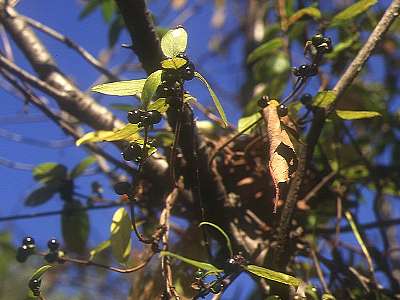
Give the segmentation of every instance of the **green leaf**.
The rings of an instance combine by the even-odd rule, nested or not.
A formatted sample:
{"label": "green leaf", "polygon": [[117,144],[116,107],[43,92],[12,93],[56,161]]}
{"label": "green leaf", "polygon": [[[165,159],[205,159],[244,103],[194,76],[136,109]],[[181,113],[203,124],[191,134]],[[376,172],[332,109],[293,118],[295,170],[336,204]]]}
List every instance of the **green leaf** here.
{"label": "green leaf", "polygon": [[161,80],[162,70],[158,70],[149,75],[144,84],[143,89],[141,100],[142,100],[143,107],[146,111],[150,102],[154,97],[156,93],[157,89],[161,82]]}
{"label": "green leaf", "polygon": [[110,227],[111,235],[110,237],[112,253],[114,257],[117,261],[121,263],[125,263],[128,259],[130,255],[131,249],[131,231],[132,229],[131,220],[125,208],[120,208],[113,214],[112,222]]}
{"label": "green leaf", "polygon": [[61,181],[67,178],[67,169],[64,165],[56,163],[51,162],[47,162],[38,165],[33,169],[32,173],[35,180],[42,183],[46,183],[52,181]]}
{"label": "green leaf", "polygon": [[86,134],[76,141],[76,146],[80,146],[82,144],[90,142],[95,142],[112,141],[123,140],[134,141],[138,139],[139,137],[138,133],[141,128],[138,127],[137,124],[128,124],[121,128],[115,131],[100,131],[90,132]]}
{"label": "green leaf", "polygon": [[99,0],[92,0],[88,2],[87,3],[84,8],[79,15],[79,19],[81,20],[91,14],[96,8],[96,7],[100,5],[101,1]]}
{"label": "green leaf", "polygon": [[111,241],[109,240],[105,240],[99,244],[94,248],[90,251],[89,256],[90,254],[89,261],[91,261],[100,253],[111,246]]}
{"label": "green leaf", "polygon": [[333,60],[333,59],[337,58],[340,54],[348,49],[354,45],[359,39],[359,34],[355,34],[355,35],[349,38],[344,41],[339,43],[334,47],[332,52],[326,54],[326,57]]}
{"label": "green leaf", "polygon": [[185,263],[193,266],[200,269],[215,273],[219,273],[223,272],[223,270],[218,268],[211,264],[194,260],[190,259],[184,257],[173,253],[168,251],[161,251],[160,254],[160,256],[167,256],[175,258]]}
{"label": "green leaf", "polygon": [[348,120],[362,119],[378,117],[382,116],[379,112],[371,111],[354,111],[340,110],[336,110],[336,112],[337,116],[341,118],[341,119]]}
{"label": "green leaf", "polygon": [[226,115],[220,102],[214,91],[212,89],[208,82],[206,80],[200,73],[196,72],[195,73],[195,77],[199,79],[207,88],[213,101],[216,108],[225,126],[227,126],[228,122],[226,116]]}
{"label": "green leaf", "polygon": [[260,277],[286,284],[298,287],[302,282],[301,280],[289,275],[261,267],[254,265],[248,265],[243,267],[247,270],[245,271],[247,271]]}
{"label": "green leaf", "polygon": [[368,10],[369,8],[377,3],[377,0],[361,0],[348,7],[333,17],[333,18],[329,26],[333,27],[334,26],[338,26],[342,25],[351,20],[360,14]]}
{"label": "green leaf", "polygon": [[281,38],[275,38],[271,40],[266,42],[259,46],[250,53],[247,58],[247,63],[249,64],[254,62],[262,58],[280,48],[283,46],[283,39]]}
{"label": "green leaf", "polygon": [[188,40],[187,32],[182,28],[175,28],[177,29],[170,30],[162,37],[161,42],[161,48],[163,53],[166,57],[171,58],[175,57],[179,54],[185,52],[187,45],[187,38]]}
{"label": "green leaf", "polygon": [[91,88],[91,92],[96,92],[108,95],[121,96],[136,96],[140,97],[146,81],[146,79],[137,79],[139,80],[134,80],[120,81],[108,83],[97,85]]}
{"label": "green leaf", "polygon": [[[251,128],[249,128],[248,127],[252,125],[252,124],[255,125],[257,121],[261,118],[261,114],[258,112],[257,112],[253,114],[245,117],[240,118],[238,122],[238,132],[242,132],[242,134],[245,134]],[[246,129],[247,127],[248,129],[248,130],[244,131],[242,131]]]}
{"label": "green leaf", "polygon": [[156,110],[160,112],[160,113],[164,113],[168,110],[169,106],[170,105],[166,103],[166,99],[164,98],[160,98],[155,101],[149,104],[148,110]]}
{"label": "green leaf", "polygon": [[25,206],[33,207],[41,205],[45,203],[51,199],[58,191],[60,187],[60,185],[56,184],[48,184],[33,191],[28,195],[24,202]]}
{"label": "green leaf", "polygon": [[74,167],[70,174],[70,178],[74,178],[78,177],[83,174],[88,167],[98,161],[96,159],[94,156],[89,156],[85,158],[82,161]]}
{"label": "green leaf", "polygon": [[115,9],[115,5],[113,1],[114,0],[103,0],[102,3],[102,13],[103,17],[106,22],[110,22],[112,18]]}
{"label": "green leaf", "polygon": [[211,226],[212,227],[219,231],[224,237],[226,241],[226,245],[229,251],[231,257],[233,256],[233,252],[231,242],[228,236],[224,231],[222,228],[217,225],[210,222],[201,222],[199,225],[199,227],[205,225]]}
{"label": "green leaf", "polygon": [[326,293],[322,295],[322,300],[336,300],[336,298],[331,294],[326,294]]}
{"label": "green leaf", "polygon": [[82,254],[85,250],[89,234],[89,217],[86,210],[82,210],[82,204],[78,201],[73,201],[71,202],[67,202],[64,204],[62,216],[61,215],[62,234],[68,250],[78,253]]}
{"label": "green leaf", "polygon": [[302,18],[306,16],[308,16],[314,18],[315,20],[319,20],[321,18],[321,14],[320,10],[314,7],[306,7],[297,11],[292,15],[289,18],[288,22],[289,26],[295,23]]}
{"label": "green leaf", "polygon": [[315,97],[314,103],[313,105],[317,107],[323,108],[327,108],[328,107],[335,101],[336,97],[336,93],[332,90],[328,90],[326,91],[318,92],[318,93]]}
{"label": "green leaf", "polygon": [[187,64],[188,61],[186,59],[179,57],[174,57],[172,58],[171,58],[161,61],[161,67],[164,69],[178,69],[182,67]]}
{"label": "green leaf", "polygon": [[50,269],[54,267],[53,265],[44,265],[35,271],[31,277],[30,280],[40,280],[40,279],[44,274],[45,273]]}

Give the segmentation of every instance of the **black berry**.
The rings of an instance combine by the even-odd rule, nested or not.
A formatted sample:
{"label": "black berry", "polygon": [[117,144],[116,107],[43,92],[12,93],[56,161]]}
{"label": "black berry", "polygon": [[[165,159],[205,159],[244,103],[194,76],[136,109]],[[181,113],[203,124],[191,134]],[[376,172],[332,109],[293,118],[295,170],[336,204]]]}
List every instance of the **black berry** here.
{"label": "black berry", "polygon": [[194,77],[195,68],[193,63],[192,62],[188,62],[188,64],[186,64],[181,72],[182,78],[187,81],[192,80]]}
{"label": "black berry", "polygon": [[293,68],[293,74],[298,77],[305,78],[314,76],[318,74],[318,68],[316,64],[308,64],[304,65],[301,65],[301,66],[297,68]]}
{"label": "black berry", "polygon": [[174,84],[169,83],[171,82],[166,81],[162,81],[162,82],[157,89],[157,94],[158,98],[167,98],[174,95],[175,91],[173,87]]}
{"label": "black berry", "polygon": [[167,82],[167,83],[172,85],[175,81],[179,80],[179,74],[177,70],[173,69],[166,69],[162,71],[161,80]]}
{"label": "black berry", "polygon": [[214,294],[217,294],[221,292],[224,287],[223,283],[219,282],[218,282],[214,284],[210,287],[210,291]]}
{"label": "black berry", "polygon": [[129,194],[131,190],[132,187],[130,183],[128,182],[117,182],[113,187],[116,194],[120,195]]}
{"label": "black berry", "polygon": [[324,36],[321,34],[317,34],[312,37],[311,41],[313,45],[313,46],[317,47],[321,45],[324,41]]}
{"label": "black berry", "polygon": [[29,287],[32,292],[35,297],[36,295],[36,297],[40,295],[40,292],[41,280],[37,279],[31,279],[29,282]]}
{"label": "black berry", "polygon": [[308,106],[311,104],[313,98],[311,94],[307,93],[306,93],[301,96],[300,100],[303,105],[307,107]]}
{"label": "black berry", "polygon": [[287,116],[288,112],[288,107],[286,105],[280,104],[282,105],[279,105],[277,109],[278,115],[280,117],[282,117]]}
{"label": "black berry", "polygon": [[137,109],[133,110],[128,112],[128,119],[129,123],[136,124],[137,124],[141,121],[143,114],[144,116],[144,111]]}
{"label": "black berry", "polygon": [[264,108],[268,106],[269,100],[270,99],[266,96],[262,96],[257,102],[257,104],[260,108]]}
{"label": "black berry", "polygon": [[155,110],[150,110],[147,115],[151,124],[153,125],[159,123],[161,121],[162,117],[161,113],[159,111]]}
{"label": "black berry", "polygon": [[33,238],[29,236],[25,237],[22,241],[22,245],[27,245],[27,246],[31,245],[35,245],[35,242]]}
{"label": "black berry", "polygon": [[51,251],[55,251],[59,249],[60,245],[58,241],[54,238],[52,239],[50,239],[47,244],[49,250]]}
{"label": "black berry", "polygon": [[140,145],[135,143],[131,143],[122,153],[124,160],[129,161],[139,161],[141,156],[142,156],[142,149]]}
{"label": "black berry", "polygon": [[204,277],[205,275],[205,274],[204,270],[200,269],[198,269],[195,273],[194,275],[195,279],[200,279]]}
{"label": "black berry", "polygon": [[24,246],[18,247],[16,255],[16,260],[21,263],[24,263],[28,258],[30,254],[28,252],[28,246],[26,245],[22,245]]}

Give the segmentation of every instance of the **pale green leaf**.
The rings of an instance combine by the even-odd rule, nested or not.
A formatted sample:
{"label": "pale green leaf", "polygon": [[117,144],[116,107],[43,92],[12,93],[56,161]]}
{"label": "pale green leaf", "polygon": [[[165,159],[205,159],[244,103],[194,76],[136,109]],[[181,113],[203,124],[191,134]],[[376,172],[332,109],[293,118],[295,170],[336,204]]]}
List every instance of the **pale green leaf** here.
{"label": "pale green leaf", "polygon": [[161,251],[160,254],[162,256],[167,256],[175,258],[182,261],[183,262],[193,266],[200,269],[215,273],[219,273],[223,272],[223,270],[218,268],[211,264],[194,260],[190,259],[184,257],[173,253],[168,251]]}
{"label": "pale green leaf", "polygon": [[302,282],[301,280],[289,275],[279,272],[268,269],[254,265],[246,265],[248,266],[244,266],[245,270],[260,277],[286,284],[298,287]]}
{"label": "pale green leaf", "polygon": [[315,97],[315,99],[313,105],[317,107],[323,108],[327,108],[328,107],[334,102],[336,98],[336,94],[335,92],[331,90],[327,90],[327,91],[318,92],[318,93]]}
{"label": "pale green leaf", "polygon": [[186,59],[179,57],[174,57],[172,58],[171,58],[161,61],[161,67],[164,69],[178,69],[182,67],[187,64],[188,61]]}
{"label": "pale green leaf", "polygon": [[90,251],[89,255],[90,255],[89,261],[92,261],[97,255],[111,246],[111,241],[109,240],[105,240],[99,244],[94,248]]}
{"label": "pale green leaf", "polygon": [[275,38],[271,40],[266,42],[259,46],[250,53],[247,58],[247,63],[249,64],[254,62],[262,58],[280,48],[283,46],[283,39],[281,38]]}
{"label": "pale green leaf", "polygon": [[363,119],[370,118],[379,117],[382,115],[378,112],[372,111],[354,111],[340,110],[336,110],[336,115],[342,119],[347,120]]}
{"label": "pale green leaf", "polygon": [[161,48],[164,55],[169,58],[175,57],[179,54],[185,52],[187,45],[187,41],[188,37],[187,32],[182,27],[170,30],[162,37],[161,42]]}
{"label": "pale green leaf", "polygon": [[62,181],[66,178],[67,174],[67,169],[64,165],[56,163],[51,162],[48,162],[37,165],[33,170],[32,172],[35,180],[42,183],[46,183],[50,181]]}
{"label": "pale green leaf", "polygon": [[348,7],[334,16],[329,26],[338,26],[344,24],[349,21],[352,21],[352,19],[368,10],[369,8],[377,3],[377,0],[361,0]]}
{"label": "pale green leaf", "polygon": [[143,106],[143,107],[146,111],[150,102],[154,97],[156,93],[158,87],[161,83],[161,80],[162,70],[157,70],[148,76],[144,85],[142,94],[141,98]]}
{"label": "pale green leaf", "polygon": [[238,122],[238,132],[240,132],[243,134],[244,134],[253,126],[260,120],[261,116],[259,112],[257,112],[253,114],[245,117],[240,118]]}
{"label": "pale green leaf", "polygon": [[212,227],[220,232],[224,237],[226,241],[226,245],[229,251],[231,257],[233,256],[233,252],[231,243],[230,239],[223,229],[217,225],[213,223],[209,222],[201,222],[199,225],[199,227],[205,225],[211,226]]}
{"label": "pale green leaf", "polygon": [[169,106],[170,105],[166,103],[166,99],[164,98],[160,98],[155,101],[149,104],[148,110],[156,110],[160,112],[160,113],[164,113],[168,110]]}
{"label": "pale green leaf", "polygon": [[120,81],[108,83],[97,85],[91,88],[91,92],[96,92],[108,95],[121,96],[136,96],[140,97],[145,83],[146,79],[141,79],[137,80]]}
{"label": "pale green leaf", "polygon": [[112,223],[110,227],[111,234],[110,238],[112,253],[114,257],[117,261],[121,263],[125,263],[128,259],[131,251],[131,231],[132,229],[131,220],[125,208],[119,208],[114,214],[112,219]]}
{"label": "pale green leaf", "polygon": [[31,277],[30,280],[40,280],[40,279],[44,274],[45,273],[50,269],[54,267],[53,265],[44,265],[35,271]]}
{"label": "pale green leaf", "polygon": [[195,77],[199,79],[207,88],[209,92],[219,114],[226,127],[228,123],[226,116],[226,115],[220,102],[214,91],[212,89],[208,82],[206,80],[200,73],[196,72],[195,73]]}
{"label": "pale green leaf", "polygon": [[84,173],[89,166],[93,164],[97,161],[95,157],[93,156],[89,156],[85,158],[74,167],[71,172],[70,175],[71,178],[74,178],[78,177]]}
{"label": "pale green leaf", "polygon": [[91,142],[115,141],[119,140],[136,141],[139,137],[138,133],[141,128],[138,127],[137,124],[128,124],[123,127],[117,130],[113,131],[102,131],[90,132],[86,134],[76,141],[76,145],[79,146],[84,143]]}
{"label": "pale green leaf", "polygon": [[289,18],[288,22],[289,26],[296,22],[302,18],[306,16],[309,16],[315,19],[315,20],[319,20],[321,18],[321,14],[320,10],[315,7],[306,7],[297,11],[292,15]]}

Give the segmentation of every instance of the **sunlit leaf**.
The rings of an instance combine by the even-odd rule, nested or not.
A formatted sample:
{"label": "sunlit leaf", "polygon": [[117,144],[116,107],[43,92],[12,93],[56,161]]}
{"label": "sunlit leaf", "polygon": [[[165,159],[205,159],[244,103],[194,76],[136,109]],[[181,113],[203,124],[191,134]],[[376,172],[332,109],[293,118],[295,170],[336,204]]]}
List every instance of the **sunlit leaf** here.
{"label": "sunlit leaf", "polygon": [[108,83],[97,85],[91,88],[91,92],[96,92],[108,95],[121,96],[136,96],[140,97],[146,81],[146,79],[140,79],[136,80],[132,80],[120,81]]}
{"label": "sunlit leaf", "polygon": [[40,280],[40,279],[44,274],[45,273],[50,269],[54,267],[53,265],[44,265],[35,271],[31,277],[30,280]]}
{"label": "sunlit leaf", "polygon": [[208,82],[206,80],[200,73],[196,72],[195,73],[195,77],[199,79],[207,88],[210,94],[215,106],[221,118],[225,125],[226,127],[228,122],[226,116],[226,115],[220,102],[214,91],[212,89]]}
{"label": "sunlit leaf", "polygon": [[99,244],[89,252],[90,257],[89,259],[90,261],[94,259],[97,255],[111,246],[111,241],[109,240],[105,240]]}
{"label": "sunlit leaf", "polygon": [[35,180],[42,183],[46,183],[50,181],[61,181],[65,179],[67,175],[67,169],[64,165],[56,163],[51,162],[48,162],[37,165],[33,170],[32,173]]}
{"label": "sunlit leaf", "polygon": [[189,62],[185,59],[180,57],[174,57],[172,58],[171,58],[161,61],[161,67],[164,69],[178,69],[182,67],[188,63]]}
{"label": "sunlit leaf", "polygon": [[93,156],[89,156],[85,158],[73,168],[70,174],[71,179],[72,178],[74,178],[78,177],[84,173],[89,166],[93,164],[97,161],[95,157]]}
{"label": "sunlit leaf", "polygon": [[70,202],[65,202],[63,209],[63,212],[61,217],[62,233],[67,249],[68,250],[78,253],[84,253],[89,234],[89,217],[86,210],[82,210],[82,204],[78,201],[72,201]]}
{"label": "sunlit leaf", "polygon": [[335,92],[331,90],[326,90],[328,91],[324,91],[318,92],[318,93],[315,97],[315,99],[313,105],[317,107],[323,108],[327,108],[328,107],[334,102],[336,98],[336,94]]}
{"label": "sunlit leaf", "polygon": [[222,234],[226,241],[226,245],[229,251],[231,257],[233,256],[233,252],[231,243],[230,239],[223,229],[217,225],[213,223],[209,222],[201,222],[199,225],[199,227],[205,225],[210,226],[217,230]]}
{"label": "sunlit leaf", "polygon": [[336,299],[332,294],[328,294],[326,293],[322,295],[322,300],[336,300]]}
{"label": "sunlit leaf", "polygon": [[272,53],[283,46],[283,39],[281,38],[275,38],[271,40],[266,42],[259,46],[250,53],[247,58],[247,63],[249,64],[254,62],[267,55]]}
{"label": "sunlit leaf", "polygon": [[143,90],[141,98],[144,110],[145,108],[146,110],[150,102],[154,97],[156,93],[157,89],[161,82],[161,80],[162,70],[157,70],[148,76],[143,87]]}
{"label": "sunlit leaf", "polygon": [[382,115],[378,112],[372,111],[354,111],[340,110],[336,110],[336,115],[342,119],[347,120],[363,119],[370,118],[379,117]]}
{"label": "sunlit leaf", "polygon": [[86,134],[76,141],[76,145],[79,146],[82,144],[89,142],[96,142],[111,141],[124,140],[133,141],[139,138],[138,133],[140,129],[136,124],[128,124],[123,127],[115,131],[102,131],[90,132]]}
{"label": "sunlit leaf", "polygon": [[288,22],[289,26],[295,23],[302,18],[306,16],[308,16],[314,18],[315,20],[319,20],[321,17],[321,13],[319,9],[315,7],[306,7],[297,11],[292,15],[289,18]]}
{"label": "sunlit leaf", "polygon": [[164,55],[169,58],[175,57],[179,54],[185,52],[187,45],[187,41],[188,37],[187,32],[182,27],[170,30],[162,37],[161,42],[161,48]]}
{"label": "sunlit leaf", "polygon": [[220,269],[219,269],[213,265],[208,263],[198,261],[190,259],[187,258],[173,253],[168,251],[161,251],[160,254],[162,256],[167,256],[175,258],[183,262],[193,266],[200,269],[216,273],[220,273],[224,271]]}
{"label": "sunlit leaf", "polygon": [[47,202],[48,201],[59,191],[60,185],[49,184],[39,188],[31,192],[26,198],[24,202],[25,205],[31,207],[38,206]]}
{"label": "sunlit leaf", "polygon": [[148,110],[156,110],[160,112],[160,113],[164,113],[168,110],[169,106],[170,105],[166,103],[166,99],[164,98],[160,98],[155,101],[149,104]]}
{"label": "sunlit leaf", "polygon": [[261,117],[260,113],[258,111],[257,113],[244,117],[240,118],[238,122],[238,131],[241,132],[247,128],[246,132],[243,132],[243,134],[249,133],[249,130],[252,129],[247,127],[251,126],[252,124],[256,124],[256,123]]}
{"label": "sunlit leaf", "polygon": [[377,0],[361,0],[348,7],[334,16],[330,24],[330,26],[336,26],[341,25],[351,20],[360,14],[366,11],[372,6],[377,3]]}
{"label": "sunlit leaf", "polygon": [[295,277],[286,274],[261,267],[254,265],[248,265],[243,267],[245,270],[260,277],[286,284],[291,285],[296,287],[300,285],[302,282],[301,280]]}
{"label": "sunlit leaf", "polygon": [[112,222],[110,228],[111,235],[110,238],[112,253],[114,257],[117,261],[121,263],[125,263],[128,259],[131,251],[131,231],[132,229],[131,220],[125,208],[120,208],[113,214]]}

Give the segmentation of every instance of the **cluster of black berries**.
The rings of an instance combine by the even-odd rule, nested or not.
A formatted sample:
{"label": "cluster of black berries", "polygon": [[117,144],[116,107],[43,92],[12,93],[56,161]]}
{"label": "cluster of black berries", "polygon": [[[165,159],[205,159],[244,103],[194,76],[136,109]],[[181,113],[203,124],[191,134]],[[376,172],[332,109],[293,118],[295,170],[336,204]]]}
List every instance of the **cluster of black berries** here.
{"label": "cluster of black berries", "polygon": [[49,263],[54,263],[56,262],[61,263],[65,262],[61,259],[61,257],[63,254],[63,252],[58,248],[60,248],[60,244],[59,243],[56,239],[53,238],[49,240],[47,244],[49,252],[45,255],[45,260]]}
{"label": "cluster of black berries", "polygon": [[323,55],[332,51],[332,42],[330,38],[326,37],[321,34],[317,34],[312,37],[311,41],[307,42],[306,48],[311,46],[314,50],[313,60],[311,64],[304,64],[299,67],[293,68],[293,74],[297,77],[304,79],[314,76],[318,74],[318,66],[321,62]]}
{"label": "cluster of black berries", "polygon": [[36,247],[34,239],[31,237],[25,237],[22,241],[22,245],[19,247],[18,247],[16,255],[16,260],[21,263],[25,262],[32,254],[34,254]]}
{"label": "cluster of black berries", "polygon": [[182,54],[177,56],[184,59],[188,62],[181,67],[177,69],[165,68],[163,70],[161,79],[162,81],[157,91],[157,96],[160,98],[166,98],[166,103],[175,108],[179,107],[181,103],[183,94],[183,87],[184,81],[188,81],[194,79],[195,70],[194,63],[190,62],[186,56]]}
{"label": "cluster of black berries", "polygon": [[128,112],[128,116],[127,118],[129,123],[136,124],[140,127],[146,127],[154,125],[160,122],[162,117],[160,112],[156,110],[145,111],[140,109],[135,109],[133,110]]}
{"label": "cluster of black berries", "polygon": [[141,145],[137,143],[133,142],[132,142],[126,147],[124,149],[122,153],[123,159],[127,161],[131,161],[140,162],[145,156],[145,152]]}
{"label": "cluster of black berries", "polygon": [[[286,105],[282,104],[280,104],[277,109],[278,115],[280,117],[285,117],[288,113],[288,108]],[[269,100],[268,96],[262,96],[258,101],[257,103],[260,108],[262,109],[268,106],[269,104]]]}

